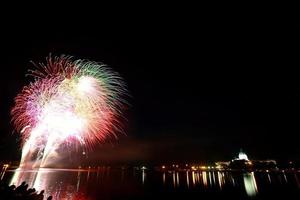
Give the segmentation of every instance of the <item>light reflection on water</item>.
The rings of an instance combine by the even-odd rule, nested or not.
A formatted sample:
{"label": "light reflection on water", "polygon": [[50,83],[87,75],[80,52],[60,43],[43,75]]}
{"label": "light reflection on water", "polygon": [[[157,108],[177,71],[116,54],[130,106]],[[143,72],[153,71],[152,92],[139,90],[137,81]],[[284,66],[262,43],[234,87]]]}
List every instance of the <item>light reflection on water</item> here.
{"label": "light reflection on water", "polygon": [[300,188],[299,177],[299,173],[295,172],[288,172],[283,171],[273,172],[241,172],[217,171],[165,171],[161,172],[149,170],[128,170],[112,169],[108,167],[86,170],[62,170],[45,169],[22,171],[23,170],[5,171],[1,172],[0,177],[6,179],[11,184],[20,185],[24,180],[30,188],[34,187],[38,191],[45,190],[45,196],[53,195],[54,199],[83,200],[87,199],[94,200],[100,194],[103,199],[112,199],[111,196],[118,194],[128,196],[142,193],[144,188],[156,186],[163,190],[181,190],[190,191],[195,190],[220,192],[236,188],[240,191],[244,192],[247,197],[254,197],[261,192],[260,185],[272,185],[277,184],[286,185],[293,183],[296,187]]}
{"label": "light reflection on water", "polygon": [[[84,171],[73,171],[72,173],[62,170],[42,169],[37,170],[30,170],[26,171],[22,170],[16,170],[12,178],[11,179],[10,184],[19,185],[24,181],[27,183],[29,188],[34,188],[38,191],[45,190],[45,197],[52,195],[53,199],[70,200],[76,200],[80,199],[84,200],[84,194],[81,194],[80,189],[82,189],[82,185],[81,182],[88,182],[90,177],[90,170]],[[82,180],[83,176],[83,172],[86,177],[86,181]],[[73,176],[64,176],[67,174]]]}
{"label": "light reflection on water", "polygon": [[190,172],[186,171],[186,178],[187,186],[189,189],[189,173]]}
{"label": "light reflection on water", "polygon": [[[248,197],[254,197],[259,193],[258,187],[257,180],[256,176],[254,172],[242,172],[208,171],[185,171],[183,176],[177,175],[181,172],[172,171],[171,174],[173,187],[181,187],[184,185],[189,189],[191,184],[194,188],[199,187],[204,190],[211,188],[222,191],[224,187],[228,188],[229,187],[234,188],[238,187],[245,192]],[[283,170],[282,172],[273,172],[273,175],[269,172],[255,172],[259,174],[259,181],[263,184],[270,184],[268,185],[277,184],[281,184],[281,185],[290,183],[289,182],[286,174]],[[291,182],[295,182],[300,189],[299,173],[295,171],[296,172],[288,172],[293,174],[290,178]],[[168,184],[166,176],[169,174],[167,172],[163,172],[162,175],[163,184],[166,185]],[[276,179],[276,182],[271,180]]]}
{"label": "light reflection on water", "polygon": [[243,174],[243,177],[245,190],[248,196],[255,196],[257,193],[258,192],[257,187],[256,180],[254,174],[254,172],[250,172],[252,173],[247,173]]}
{"label": "light reflection on water", "polygon": [[144,184],[145,183],[146,173],[144,169],[142,171],[142,183]]}

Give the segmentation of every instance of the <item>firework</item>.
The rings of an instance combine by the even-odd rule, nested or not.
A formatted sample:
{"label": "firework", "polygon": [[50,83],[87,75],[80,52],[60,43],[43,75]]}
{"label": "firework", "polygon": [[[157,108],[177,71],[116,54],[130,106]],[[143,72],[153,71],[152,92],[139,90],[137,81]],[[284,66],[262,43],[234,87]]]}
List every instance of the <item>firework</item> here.
{"label": "firework", "polygon": [[85,60],[74,60],[70,57],[64,56],[52,58],[50,55],[45,64],[35,64],[36,70],[30,70],[29,75],[33,77],[34,81],[24,87],[15,99],[15,104],[11,111],[12,117],[12,121],[17,131],[21,134],[22,142],[22,154],[21,165],[25,166],[28,161],[39,161],[37,166],[42,167],[47,165],[48,160],[56,154],[56,150],[62,146],[70,144],[77,143],[87,148],[93,147],[96,143],[101,142],[111,137],[116,137],[116,133],[123,132],[119,121],[122,117],[122,108],[126,103],[122,98],[126,92],[123,81],[118,74],[103,64]]}

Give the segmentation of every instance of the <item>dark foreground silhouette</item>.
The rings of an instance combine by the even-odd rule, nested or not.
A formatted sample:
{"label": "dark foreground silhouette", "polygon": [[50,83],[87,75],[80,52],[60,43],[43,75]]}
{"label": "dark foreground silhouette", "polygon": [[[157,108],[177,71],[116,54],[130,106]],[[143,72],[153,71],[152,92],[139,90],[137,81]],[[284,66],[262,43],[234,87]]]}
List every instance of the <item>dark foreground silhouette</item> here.
{"label": "dark foreground silhouette", "polygon": [[[43,190],[39,193],[34,189],[36,188],[28,188],[28,184],[24,183],[26,182],[22,182],[22,184],[17,187],[14,185],[12,185],[10,186],[5,183],[0,181],[0,199],[11,200],[44,200],[44,190]],[[50,196],[46,199],[48,200],[52,200],[52,196]]]}

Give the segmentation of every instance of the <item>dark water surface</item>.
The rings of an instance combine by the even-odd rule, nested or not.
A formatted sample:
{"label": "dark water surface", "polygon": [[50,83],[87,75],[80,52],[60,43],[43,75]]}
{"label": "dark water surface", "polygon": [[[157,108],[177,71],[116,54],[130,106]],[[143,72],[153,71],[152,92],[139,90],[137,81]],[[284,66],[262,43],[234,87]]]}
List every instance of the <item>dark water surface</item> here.
{"label": "dark water surface", "polygon": [[207,171],[180,171],[182,172],[169,171],[163,172],[152,170],[122,169],[116,169],[108,167],[102,167],[97,169],[85,170],[49,169],[45,169],[26,171],[7,170],[1,179],[10,184],[19,184],[25,180],[30,186],[40,190],[45,190],[46,196],[52,195],[54,199],[79,200],[105,200],[116,199],[120,200],[133,199],[234,199],[300,199],[300,171],[252,172]]}

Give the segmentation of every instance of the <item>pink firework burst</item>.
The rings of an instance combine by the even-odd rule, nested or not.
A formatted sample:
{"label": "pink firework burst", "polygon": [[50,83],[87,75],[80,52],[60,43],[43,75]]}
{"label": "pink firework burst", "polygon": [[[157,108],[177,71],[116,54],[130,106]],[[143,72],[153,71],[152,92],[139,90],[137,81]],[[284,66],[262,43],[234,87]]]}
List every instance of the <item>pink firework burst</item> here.
{"label": "pink firework burst", "polygon": [[12,119],[14,125],[17,131],[22,135],[23,143],[23,147],[28,146],[32,149],[46,151],[48,145],[57,146],[61,144],[71,142],[75,140],[88,147],[92,146],[98,142],[102,142],[106,139],[112,136],[116,137],[116,132],[122,132],[120,120],[122,117],[122,109],[126,103],[123,98],[126,93],[123,81],[118,74],[103,64],[86,60],[74,60],[70,57],[64,56],[52,58],[50,56],[45,64],[36,64],[37,70],[30,70],[30,75],[35,79],[29,85],[25,86],[15,99],[15,104],[11,111]]}

